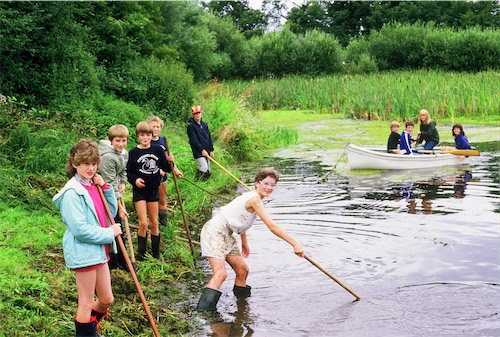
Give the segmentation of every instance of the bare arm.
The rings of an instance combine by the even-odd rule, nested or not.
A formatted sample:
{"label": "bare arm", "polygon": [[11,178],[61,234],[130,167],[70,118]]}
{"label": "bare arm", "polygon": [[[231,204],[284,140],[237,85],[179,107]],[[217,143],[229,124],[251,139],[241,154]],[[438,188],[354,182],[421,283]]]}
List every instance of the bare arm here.
{"label": "bare arm", "polygon": [[247,201],[246,206],[249,212],[252,208],[266,225],[272,233],[279,237],[293,246],[294,253],[304,258],[305,253],[301,246],[296,239],[295,239],[284,230],[280,226],[274,222],[265,209],[261,199],[258,197],[254,197]]}

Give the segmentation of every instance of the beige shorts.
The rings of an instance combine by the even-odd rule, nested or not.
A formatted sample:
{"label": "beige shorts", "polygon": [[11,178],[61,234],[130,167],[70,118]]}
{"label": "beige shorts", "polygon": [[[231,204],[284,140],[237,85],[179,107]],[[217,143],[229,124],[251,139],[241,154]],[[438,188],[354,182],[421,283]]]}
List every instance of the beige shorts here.
{"label": "beige shorts", "polygon": [[236,239],[226,225],[225,221],[222,217],[216,216],[210,220],[203,226],[200,236],[200,243],[202,256],[218,258],[224,260],[228,255],[237,256],[241,256],[241,252]]}

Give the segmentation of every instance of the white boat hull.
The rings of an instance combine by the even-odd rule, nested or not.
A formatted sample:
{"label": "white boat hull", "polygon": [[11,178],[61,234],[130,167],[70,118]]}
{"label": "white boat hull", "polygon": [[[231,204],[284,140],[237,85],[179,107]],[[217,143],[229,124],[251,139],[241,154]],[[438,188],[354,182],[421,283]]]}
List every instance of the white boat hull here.
{"label": "white boat hull", "polygon": [[359,147],[350,143],[347,147],[348,164],[351,169],[373,169],[394,170],[417,169],[437,167],[453,165],[460,165],[467,164],[468,160],[456,155],[448,154],[423,154],[405,155],[395,154]]}

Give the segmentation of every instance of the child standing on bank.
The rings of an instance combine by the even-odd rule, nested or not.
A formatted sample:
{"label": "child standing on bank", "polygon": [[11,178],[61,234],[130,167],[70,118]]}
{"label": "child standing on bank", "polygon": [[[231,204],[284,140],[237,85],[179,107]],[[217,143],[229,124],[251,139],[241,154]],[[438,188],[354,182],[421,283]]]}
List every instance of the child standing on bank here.
{"label": "child standing on bank", "polygon": [[387,152],[390,153],[399,153],[400,134],[398,132],[400,126],[399,122],[395,121],[390,122],[390,127],[391,133],[388,139],[387,146]]}
{"label": "child standing on bank", "polygon": [[[122,233],[120,224],[111,225],[107,219],[104,205],[97,186],[101,187],[112,214],[116,214],[117,208],[117,202],[113,189],[109,187],[101,176],[96,173],[101,160],[97,144],[93,141],[82,139],[71,148],[66,167],[66,172],[69,180],[60,192],[54,196],[53,200],[56,206],[60,210],[66,229],[63,238],[63,249],[66,266],[76,272],[76,283],[78,294],[78,307],[75,319],[76,336],[96,336],[97,323],[104,317],[114,300],[108,263],[110,245],[116,253],[115,237]],[[93,299],[97,292],[97,300]]]}
{"label": "child standing on bank", "polygon": [[[160,133],[164,126],[164,123],[162,119],[156,116],[151,116],[146,119],[151,125],[153,129],[153,133],[151,143],[153,145],[157,145],[161,147],[165,153],[165,156],[168,157],[167,145],[167,141],[165,136],[160,136]],[[166,227],[167,225],[167,195],[166,193],[167,189],[168,175],[165,174],[162,178],[160,183],[159,192],[159,225]],[[184,178],[183,173],[173,164],[173,173],[179,178]]]}
{"label": "child standing on bank", "polygon": [[210,176],[210,158],[214,158],[214,150],[212,138],[207,123],[202,121],[202,107],[197,105],[192,107],[192,116],[189,120],[189,123],[187,127],[187,131],[192,152],[194,157],[199,163],[200,167],[195,176],[195,180],[207,180]]}
{"label": "child standing on bank", "polygon": [[[133,185],[133,199],[138,217],[139,226],[138,233],[138,260],[144,260],[147,246],[147,239],[148,217],[151,236],[151,245],[153,258],[160,258],[160,233],[158,223],[158,212],[159,190],[161,179],[167,172],[171,172],[164,150],[159,146],[150,144],[153,134],[153,128],[149,122],[144,121],[138,123],[136,127],[136,134],[140,143],[129,152],[129,158],[127,166],[127,173],[128,181]],[[174,160],[173,155],[170,154],[168,160]]]}
{"label": "child standing on bank", "polygon": [[[108,139],[100,140],[99,145],[99,150],[102,160],[101,166],[99,167],[98,172],[109,185],[113,188],[118,204],[118,212],[114,219],[115,223],[122,223],[122,219],[128,218],[128,213],[120,201],[125,193],[125,187],[127,182],[126,169],[128,158],[128,153],[126,150],[129,136],[129,132],[126,126],[121,124],[117,124],[110,127],[108,131]],[[119,267],[124,270],[129,270],[126,261],[119,245],[117,245],[118,250],[118,254],[111,254],[109,264],[111,269],[115,269]]]}
{"label": "child standing on bank", "polygon": [[412,134],[414,127],[414,123],[411,121],[407,121],[405,124],[405,129],[402,133],[400,139],[400,150],[405,152],[401,154],[404,154],[409,155],[413,155],[411,143],[412,141]]}

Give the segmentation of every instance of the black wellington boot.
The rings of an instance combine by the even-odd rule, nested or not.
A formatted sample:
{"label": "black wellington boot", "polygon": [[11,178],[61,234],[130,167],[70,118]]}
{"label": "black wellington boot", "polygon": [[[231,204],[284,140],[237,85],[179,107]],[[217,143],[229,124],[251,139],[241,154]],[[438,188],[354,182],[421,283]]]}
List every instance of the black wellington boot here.
{"label": "black wellington boot", "polygon": [[211,175],[210,171],[206,171],[208,172],[203,172],[201,176],[201,180],[205,181],[208,180]]}
{"label": "black wellington boot", "polygon": [[199,311],[214,311],[216,310],[216,306],[222,293],[220,291],[209,288],[204,288],[198,304],[196,310]]}
{"label": "black wellington boot", "polygon": [[160,227],[167,227],[168,221],[167,214],[167,210],[165,209],[166,210],[161,209],[163,210],[159,210],[159,223]]}
{"label": "black wellington boot", "polygon": [[100,337],[97,333],[97,324],[95,318],[93,318],[90,322],[84,323],[79,322],[75,320],[76,337]]}
{"label": "black wellington boot", "polygon": [[154,236],[156,235],[151,235],[152,247],[152,254],[154,258],[159,259],[160,257],[160,235]]}
{"label": "black wellington boot", "polygon": [[204,172],[203,172],[199,170],[198,170],[195,175],[195,176],[194,180],[197,181],[203,180],[202,179],[202,178],[204,174]]}
{"label": "black wellington boot", "polygon": [[145,258],[147,243],[147,237],[144,237],[138,236],[138,251],[137,260],[139,261],[143,261]]}
{"label": "black wellington boot", "polygon": [[244,287],[236,286],[236,284],[233,288],[233,292],[236,297],[239,298],[243,298],[250,297],[251,295],[251,286],[247,285]]}

